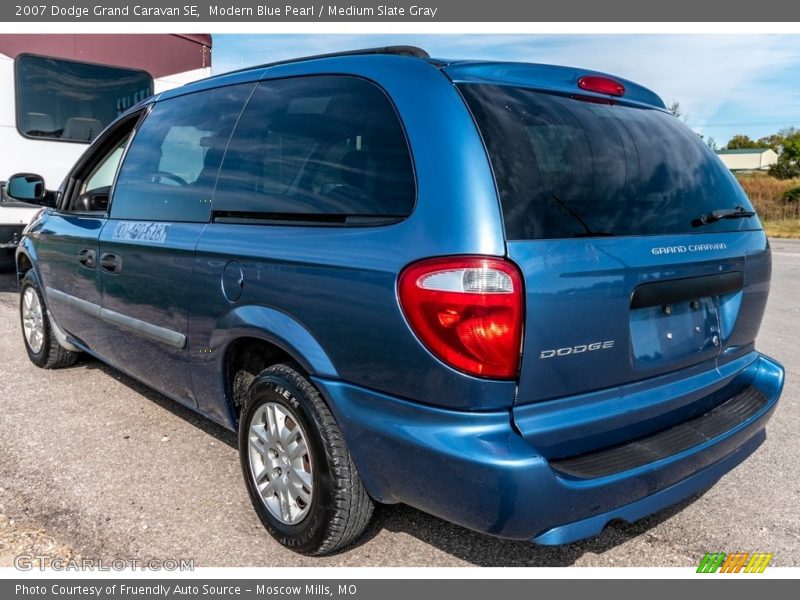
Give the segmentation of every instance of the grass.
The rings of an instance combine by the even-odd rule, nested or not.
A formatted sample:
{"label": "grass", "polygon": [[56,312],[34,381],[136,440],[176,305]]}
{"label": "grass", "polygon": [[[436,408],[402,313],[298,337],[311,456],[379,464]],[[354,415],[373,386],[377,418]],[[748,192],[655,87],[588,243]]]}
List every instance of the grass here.
{"label": "grass", "polygon": [[762,223],[766,232],[769,237],[778,238],[785,238],[800,239],[800,219],[775,221],[764,221]]}
{"label": "grass", "polygon": [[767,175],[759,173],[738,174],[737,178],[753,204],[762,222],[767,233],[770,237],[791,238],[800,238],[800,201],[787,201],[784,197],[784,193],[790,189],[800,187],[800,179],[778,180]]}

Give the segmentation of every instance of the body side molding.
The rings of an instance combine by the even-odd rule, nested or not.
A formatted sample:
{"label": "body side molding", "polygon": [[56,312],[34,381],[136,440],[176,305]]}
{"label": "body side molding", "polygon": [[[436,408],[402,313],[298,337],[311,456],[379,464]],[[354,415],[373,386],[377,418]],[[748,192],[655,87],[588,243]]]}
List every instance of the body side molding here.
{"label": "body side molding", "polygon": [[152,324],[102,307],[98,305],[65,293],[47,286],[46,291],[48,298],[54,298],[78,310],[112,324],[122,329],[130,332],[179,349],[186,348],[186,338],[185,334]]}

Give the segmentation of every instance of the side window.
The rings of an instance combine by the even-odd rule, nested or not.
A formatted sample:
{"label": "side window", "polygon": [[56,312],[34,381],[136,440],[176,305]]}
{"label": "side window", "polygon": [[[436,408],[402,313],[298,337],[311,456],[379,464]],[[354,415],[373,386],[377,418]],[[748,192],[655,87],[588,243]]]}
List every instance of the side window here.
{"label": "side window", "polygon": [[205,140],[213,132],[194,126],[177,126],[169,129],[161,146],[161,159],[158,166],[159,173],[170,174],[188,183],[196,183],[203,169],[205,162],[205,156],[209,147]]}
{"label": "side window", "polygon": [[158,102],[142,124],[133,140],[122,165],[112,201],[111,219],[188,222],[207,222],[210,216],[211,200],[221,161],[233,127],[253,87],[253,83],[198,92]]}
{"label": "side window", "polygon": [[69,174],[60,209],[65,212],[74,213],[107,213],[109,205],[109,198],[120,163],[131,138],[133,129],[141,116],[140,112],[131,115],[116,124],[105,134],[104,138],[97,140],[96,147],[81,159],[73,172]]}
{"label": "side window", "polygon": [[359,78],[347,76],[308,76],[261,82],[242,114],[228,148],[214,198],[214,212],[222,217],[255,216],[263,218],[344,221],[349,217],[406,217],[413,210],[416,192],[412,163],[405,135],[395,109],[384,92],[374,84]]}
{"label": "side window", "polygon": [[126,138],[93,169],[86,181],[83,192],[93,192],[104,188],[110,191],[113,181],[115,175],[129,138]]}

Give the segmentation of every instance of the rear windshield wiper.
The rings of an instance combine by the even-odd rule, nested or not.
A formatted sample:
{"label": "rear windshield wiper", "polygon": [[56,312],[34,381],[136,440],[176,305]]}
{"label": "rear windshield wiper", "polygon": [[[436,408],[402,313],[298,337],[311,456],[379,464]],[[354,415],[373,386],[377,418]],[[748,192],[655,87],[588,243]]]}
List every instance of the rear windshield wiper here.
{"label": "rear windshield wiper", "polygon": [[756,214],[752,211],[746,210],[743,206],[739,205],[730,209],[718,209],[692,220],[692,226],[697,227],[713,223],[723,219],[749,218]]}

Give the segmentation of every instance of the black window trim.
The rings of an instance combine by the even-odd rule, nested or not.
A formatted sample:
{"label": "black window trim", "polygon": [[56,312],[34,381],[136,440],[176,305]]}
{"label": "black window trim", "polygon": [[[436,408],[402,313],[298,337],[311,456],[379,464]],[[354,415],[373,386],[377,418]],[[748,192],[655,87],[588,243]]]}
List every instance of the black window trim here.
{"label": "black window trim", "polygon": [[22,58],[30,57],[74,63],[90,66],[123,70],[139,73],[146,75],[150,82],[150,89],[155,92],[153,76],[146,70],[128,67],[122,67],[94,62],[69,59],[34,53],[21,53],[14,58],[14,90],[15,112],[15,128],[22,137],[29,140],[37,141],[76,144],[87,146],[91,145],[94,141],[77,140],[37,136],[31,136],[23,132],[20,128],[20,110],[19,61]]}

